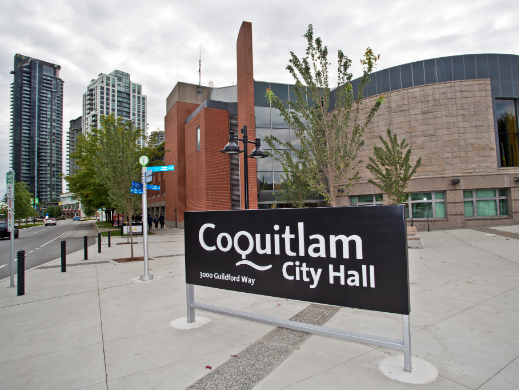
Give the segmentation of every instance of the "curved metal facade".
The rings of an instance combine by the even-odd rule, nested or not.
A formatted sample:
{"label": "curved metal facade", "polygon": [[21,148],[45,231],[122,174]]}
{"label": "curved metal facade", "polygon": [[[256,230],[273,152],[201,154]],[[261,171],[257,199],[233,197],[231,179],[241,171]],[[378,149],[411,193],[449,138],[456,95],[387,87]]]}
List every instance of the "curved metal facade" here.
{"label": "curved metal facade", "polygon": [[[519,98],[519,56],[507,54],[471,54],[436,58],[409,63],[378,71],[371,74],[371,80],[366,86],[363,96],[367,97],[401,89],[437,83],[461,80],[484,79],[491,79],[493,98]],[[353,91],[357,94],[360,77],[352,81]],[[335,102],[335,91],[332,91],[332,101]]]}

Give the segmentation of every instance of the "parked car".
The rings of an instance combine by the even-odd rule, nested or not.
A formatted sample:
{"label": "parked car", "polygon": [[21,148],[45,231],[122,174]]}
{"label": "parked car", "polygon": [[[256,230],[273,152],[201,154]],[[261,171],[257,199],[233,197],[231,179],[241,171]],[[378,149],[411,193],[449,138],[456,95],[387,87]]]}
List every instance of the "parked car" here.
{"label": "parked car", "polygon": [[73,218],[73,221],[80,221],[80,217],[77,216]]}
{"label": "parked car", "polygon": [[[7,225],[7,221],[0,221],[0,236],[2,239],[8,237],[6,238],[10,238],[10,233],[8,230]],[[15,232],[14,237],[17,238],[19,234],[18,227],[15,226]]]}
{"label": "parked car", "polygon": [[45,226],[50,225],[56,225],[56,220],[53,218],[48,218],[50,219],[46,219],[44,224]]}

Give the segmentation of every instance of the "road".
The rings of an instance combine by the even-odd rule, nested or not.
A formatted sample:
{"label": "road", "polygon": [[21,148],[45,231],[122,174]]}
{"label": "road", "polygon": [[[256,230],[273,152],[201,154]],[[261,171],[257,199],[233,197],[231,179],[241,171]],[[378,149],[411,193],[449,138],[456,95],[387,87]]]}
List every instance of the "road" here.
{"label": "road", "polygon": [[[55,259],[61,257],[61,240],[66,240],[67,253],[71,253],[83,248],[84,236],[88,236],[88,246],[93,245],[96,241],[96,233],[94,225],[91,221],[78,221],[67,220],[63,221],[57,221],[57,226],[41,226],[19,230],[19,238],[14,240],[15,250],[15,257],[18,250],[25,250],[26,254],[25,265],[25,270]],[[0,280],[10,275],[10,239],[0,239]],[[17,268],[15,261],[15,274]]]}

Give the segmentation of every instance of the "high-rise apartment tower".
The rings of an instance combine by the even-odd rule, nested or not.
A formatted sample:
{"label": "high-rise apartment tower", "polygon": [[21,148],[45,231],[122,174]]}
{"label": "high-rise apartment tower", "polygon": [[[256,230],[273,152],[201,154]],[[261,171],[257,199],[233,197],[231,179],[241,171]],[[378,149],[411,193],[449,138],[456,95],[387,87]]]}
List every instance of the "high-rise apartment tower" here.
{"label": "high-rise apartment tower", "polygon": [[63,113],[63,80],[58,77],[61,66],[33,58],[17,54],[14,58],[14,70],[10,72],[15,76],[11,88],[11,164],[16,176],[16,180],[27,183],[30,191],[38,198],[40,203],[57,202],[62,191],[62,139],[63,127],[62,123]]}
{"label": "high-rise apartment tower", "polygon": [[76,151],[76,146],[79,135],[83,134],[82,123],[82,118],[81,116],[73,120],[69,121],[69,130],[67,138],[67,175],[72,175],[77,168],[77,166],[74,161],[70,156],[70,155]]}
{"label": "high-rise apartment tower", "polygon": [[120,116],[127,120],[131,120],[136,127],[142,129],[146,129],[147,117],[147,97],[142,94],[142,85],[131,82],[129,73],[124,72],[115,70],[109,74],[100,73],[96,79],[92,79],[89,84],[86,91],[83,95],[83,116],[82,125],[83,131],[88,131],[92,126],[98,128],[100,115],[108,115],[112,113],[117,117]]}

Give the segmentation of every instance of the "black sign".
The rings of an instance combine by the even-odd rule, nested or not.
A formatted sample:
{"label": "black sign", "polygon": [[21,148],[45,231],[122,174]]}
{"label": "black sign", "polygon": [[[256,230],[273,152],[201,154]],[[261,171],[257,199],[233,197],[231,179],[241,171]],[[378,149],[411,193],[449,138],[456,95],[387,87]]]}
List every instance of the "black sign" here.
{"label": "black sign", "polygon": [[404,206],[347,207],[294,209],[195,212],[185,212],[185,249],[186,283],[230,290],[319,303],[402,314],[410,314],[406,227]]}

